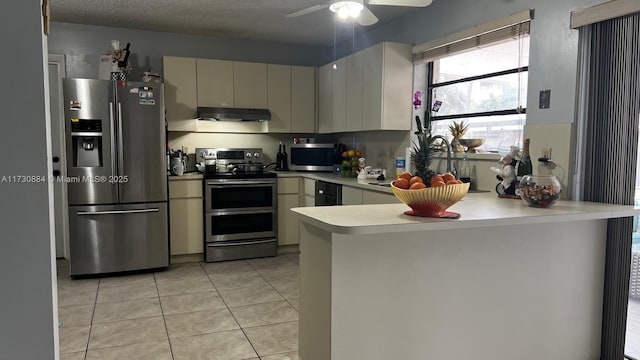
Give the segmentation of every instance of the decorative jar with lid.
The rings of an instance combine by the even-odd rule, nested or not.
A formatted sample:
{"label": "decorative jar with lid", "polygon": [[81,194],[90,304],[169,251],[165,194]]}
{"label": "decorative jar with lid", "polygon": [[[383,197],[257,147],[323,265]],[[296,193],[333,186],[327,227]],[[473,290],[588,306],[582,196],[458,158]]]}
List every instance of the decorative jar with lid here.
{"label": "decorative jar with lid", "polygon": [[520,197],[530,206],[535,207],[549,207],[555,203],[560,198],[561,190],[562,190],[560,181],[553,175],[526,175],[522,177],[519,186]]}

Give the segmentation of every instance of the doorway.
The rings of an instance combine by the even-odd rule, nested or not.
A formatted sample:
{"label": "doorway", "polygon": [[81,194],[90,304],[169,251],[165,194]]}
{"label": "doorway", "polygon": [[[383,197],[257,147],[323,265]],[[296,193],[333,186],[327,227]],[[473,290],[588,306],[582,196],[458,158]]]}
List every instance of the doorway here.
{"label": "doorway", "polygon": [[48,60],[49,85],[52,146],[52,168],[54,173],[48,175],[53,176],[54,198],[55,237],[56,247],[56,258],[63,258],[68,259],[69,247],[67,188],[65,181],[56,181],[55,175],[59,177],[58,179],[64,179],[66,175],[65,143],[64,138],[64,118],[62,84],[62,80],[66,75],[64,55],[54,55],[50,54]]}

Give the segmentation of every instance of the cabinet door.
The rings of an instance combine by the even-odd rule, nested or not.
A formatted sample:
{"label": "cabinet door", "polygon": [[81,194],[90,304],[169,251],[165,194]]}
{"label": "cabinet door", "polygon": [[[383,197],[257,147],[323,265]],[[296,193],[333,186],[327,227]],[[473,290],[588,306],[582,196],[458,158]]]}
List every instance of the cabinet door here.
{"label": "cabinet door", "polygon": [[267,67],[268,94],[267,92],[268,102],[268,108],[271,113],[271,119],[268,123],[269,132],[276,132],[287,133],[291,132],[292,126],[292,115],[291,117],[292,104],[291,66],[285,65],[278,65],[268,64]]}
{"label": "cabinet door", "polygon": [[382,93],[383,95],[383,101],[380,127],[384,130],[410,130],[412,123],[412,110],[411,100],[406,100],[412,98],[413,65],[411,58],[411,44],[391,43],[387,42],[383,44],[384,48]]}
{"label": "cabinet door", "polygon": [[318,73],[319,105],[318,128],[319,133],[330,133],[332,129],[333,107],[332,80],[333,73],[332,64],[328,64],[319,68]]}
{"label": "cabinet door", "polygon": [[202,198],[179,198],[177,199],[170,199],[169,205],[170,209],[170,231],[171,255],[178,255],[203,253],[203,243],[204,239],[203,226],[203,215]]}
{"label": "cabinet door", "polygon": [[196,114],[197,110],[196,60],[195,58],[172,57],[166,56],[163,59],[163,72],[165,91],[165,104],[168,127],[168,131],[197,131],[197,126]]}
{"label": "cabinet door", "polygon": [[202,180],[173,180],[169,181],[169,208],[171,255],[197,254],[203,252],[203,243],[204,239],[203,224],[203,209]]}
{"label": "cabinet door", "polygon": [[346,131],[346,126],[347,82],[347,73],[346,58],[343,58],[336,61],[337,69],[334,69],[332,73],[332,87],[333,115],[332,119],[331,132],[342,132]]}
{"label": "cabinet door", "polygon": [[286,194],[284,195],[278,195],[278,245],[290,245],[299,243],[299,222],[295,216],[288,210],[299,206],[299,194]]}
{"label": "cabinet door", "polygon": [[347,67],[346,118],[346,131],[358,131],[362,130],[363,112],[363,82],[364,78],[363,61],[363,52],[361,51],[351,55],[347,59]]}
{"label": "cabinet door", "polygon": [[396,204],[400,202],[393,194],[386,193],[373,191],[363,190],[363,205],[372,204]]}
{"label": "cabinet door", "polygon": [[300,177],[292,177],[290,178],[277,178],[277,184],[278,194],[298,194],[300,186]]}
{"label": "cabinet door", "polygon": [[[363,67],[365,76],[363,80],[363,130],[381,130],[382,105],[383,69],[383,43],[371,47],[363,50]],[[411,97],[409,97],[408,103],[410,106]]]}
{"label": "cabinet door", "polygon": [[363,205],[363,190],[351,187],[343,186],[342,189],[342,205]]}
{"label": "cabinet door", "polygon": [[198,106],[203,107],[234,107],[233,63],[229,61],[206,59],[197,59],[197,98]]}
{"label": "cabinet door", "polygon": [[296,133],[314,133],[315,129],[316,109],[315,110],[316,95],[315,67],[291,66],[291,113],[292,123],[291,132]]}
{"label": "cabinet door", "polygon": [[233,62],[234,92],[234,97],[235,107],[242,108],[259,108],[264,109],[268,108],[267,91],[267,64],[260,63],[238,62]]}

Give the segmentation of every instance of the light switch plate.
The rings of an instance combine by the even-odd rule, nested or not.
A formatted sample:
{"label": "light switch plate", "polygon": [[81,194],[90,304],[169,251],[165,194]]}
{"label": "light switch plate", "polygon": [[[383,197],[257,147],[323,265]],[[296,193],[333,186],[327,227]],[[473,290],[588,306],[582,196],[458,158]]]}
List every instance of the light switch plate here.
{"label": "light switch plate", "polygon": [[546,109],[550,107],[550,94],[551,90],[542,90],[541,92],[540,90],[539,101],[539,108],[542,109]]}

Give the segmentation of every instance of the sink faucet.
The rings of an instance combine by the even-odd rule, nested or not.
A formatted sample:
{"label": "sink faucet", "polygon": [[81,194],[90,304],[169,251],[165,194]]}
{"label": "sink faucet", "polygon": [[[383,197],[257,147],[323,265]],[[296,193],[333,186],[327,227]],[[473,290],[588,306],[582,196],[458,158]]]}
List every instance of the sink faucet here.
{"label": "sink faucet", "polygon": [[454,177],[458,178],[456,170],[452,167],[452,161],[451,156],[452,150],[451,146],[449,142],[444,136],[440,135],[433,135],[432,138],[435,139],[439,138],[440,139],[444,142],[447,148],[447,172],[451,173]]}

